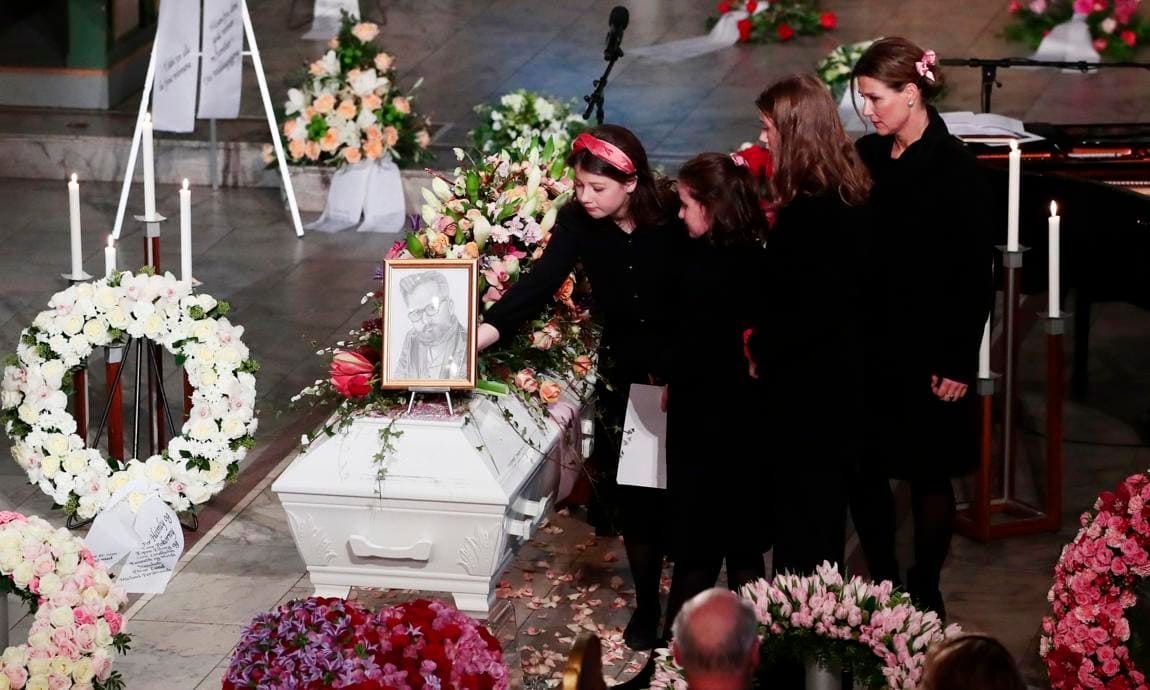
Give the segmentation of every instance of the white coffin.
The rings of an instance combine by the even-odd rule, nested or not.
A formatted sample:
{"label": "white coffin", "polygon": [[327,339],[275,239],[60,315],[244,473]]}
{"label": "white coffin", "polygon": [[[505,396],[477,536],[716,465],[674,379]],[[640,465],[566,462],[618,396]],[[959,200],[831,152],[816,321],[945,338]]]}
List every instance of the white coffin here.
{"label": "white coffin", "polygon": [[506,395],[497,403],[481,395],[470,400],[470,413],[446,420],[423,420],[401,417],[392,429],[402,432],[388,461],[386,478],[377,482],[373,457],[380,448],[379,431],[391,423],[390,418],[361,418],[339,435],[316,440],[301,453],[272,485],[286,512],[298,550],[306,564],[316,595],[346,597],[351,587],[398,588],[452,593],[458,609],[480,618],[486,617],[494,600],[495,587],[519,546],[533,535],[554,503],[563,462],[569,469],[589,453],[592,419],[588,405],[582,416],[583,441],[563,437],[554,421],[540,423],[517,401]]}

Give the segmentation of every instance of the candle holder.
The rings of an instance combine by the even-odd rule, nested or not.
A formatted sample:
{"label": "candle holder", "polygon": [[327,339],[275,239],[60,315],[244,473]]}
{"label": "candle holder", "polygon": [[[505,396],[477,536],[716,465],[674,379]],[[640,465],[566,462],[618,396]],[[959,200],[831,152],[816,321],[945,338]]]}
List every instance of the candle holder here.
{"label": "candle holder", "polygon": [[[159,452],[166,445],[164,419],[166,401],[163,389],[162,356],[163,351],[158,345],[149,342],[137,351],[137,376],[139,376],[139,368],[143,366],[141,351],[147,349],[148,358],[152,363],[147,372],[148,384],[149,446],[149,455]],[[137,221],[145,223],[145,252],[146,262],[157,275],[161,273],[160,256],[160,224],[168,219],[158,213],[134,216]]]}
{"label": "candle holder", "polygon": [[67,273],[59,274],[72,285],[91,280],[93,276],[82,270],[79,274]]}

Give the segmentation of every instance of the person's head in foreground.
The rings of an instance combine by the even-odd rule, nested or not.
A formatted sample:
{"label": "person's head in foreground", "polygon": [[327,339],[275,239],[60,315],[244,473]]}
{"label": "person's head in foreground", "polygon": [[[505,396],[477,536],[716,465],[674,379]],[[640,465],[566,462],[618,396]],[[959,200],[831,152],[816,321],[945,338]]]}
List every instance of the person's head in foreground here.
{"label": "person's head in foreground", "polygon": [[684,604],[674,621],[672,650],[676,661],[685,671],[689,687],[693,690],[744,690],[751,687],[752,678],[759,664],[759,641],[756,618],[751,606],[728,589],[712,588],[699,594]]}
{"label": "person's head in foreground", "polygon": [[929,654],[920,690],[1026,690],[1026,685],[1009,651],[997,640],[990,636],[978,634],[965,634],[948,640],[936,646]]}

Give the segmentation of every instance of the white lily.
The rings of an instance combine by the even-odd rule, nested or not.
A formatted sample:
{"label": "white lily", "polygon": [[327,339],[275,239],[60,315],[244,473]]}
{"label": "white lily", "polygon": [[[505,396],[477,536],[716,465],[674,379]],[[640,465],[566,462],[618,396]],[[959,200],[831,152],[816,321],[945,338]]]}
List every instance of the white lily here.
{"label": "white lily", "polygon": [[296,88],[292,88],[288,90],[288,100],[285,104],[285,115],[291,115],[300,112],[306,107],[305,99],[301,90]]}
{"label": "white lily", "polygon": [[436,196],[440,198],[443,201],[449,201],[455,196],[451,189],[445,181],[438,177],[433,177],[432,182],[432,188]]}
{"label": "white lily", "polygon": [[540,223],[540,229],[545,233],[551,230],[554,225],[557,218],[558,208],[553,204],[544,215]]}

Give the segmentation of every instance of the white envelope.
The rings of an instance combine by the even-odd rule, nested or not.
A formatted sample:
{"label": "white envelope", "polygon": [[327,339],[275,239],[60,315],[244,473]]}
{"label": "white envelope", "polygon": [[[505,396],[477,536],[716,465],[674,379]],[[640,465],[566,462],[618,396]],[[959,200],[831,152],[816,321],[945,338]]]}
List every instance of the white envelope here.
{"label": "white envelope", "polygon": [[617,478],[617,484],[666,489],[666,414],[660,408],[663,387],[643,384],[632,384],[624,424]]}

